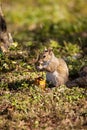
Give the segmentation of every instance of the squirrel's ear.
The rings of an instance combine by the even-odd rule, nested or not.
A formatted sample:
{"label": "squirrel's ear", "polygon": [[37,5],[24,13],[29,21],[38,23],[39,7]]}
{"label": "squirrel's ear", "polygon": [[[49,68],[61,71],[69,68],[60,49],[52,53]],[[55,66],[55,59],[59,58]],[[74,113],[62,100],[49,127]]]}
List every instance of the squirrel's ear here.
{"label": "squirrel's ear", "polygon": [[47,52],[49,50],[45,47],[44,51]]}
{"label": "squirrel's ear", "polygon": [[53,48],[49,48],[49,50],[48,48],[49,54],[53,54]]}
{"label": "squirrel's ear", "polygon": [[52,52],[53,50],[54,49],[50,47],[49,49],[48,47],[49,52]]}

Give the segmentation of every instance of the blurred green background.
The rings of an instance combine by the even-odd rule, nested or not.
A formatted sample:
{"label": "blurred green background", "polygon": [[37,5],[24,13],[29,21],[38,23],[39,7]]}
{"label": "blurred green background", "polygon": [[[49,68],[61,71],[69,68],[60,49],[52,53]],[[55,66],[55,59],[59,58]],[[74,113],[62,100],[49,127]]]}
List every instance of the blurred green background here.
{"label": "blurred green background", "polygon": [[38,24],[46,21],[49,20],[49,22],[52,22],[56,23],[62,20],[66,20],[70,22],[74,21],[78,18],[80,18],[87,17],[87,1],[85,0],[61,0],[63,1],[57,0],[26,0],[19,0],[21,1],[15,0],[3,0],[3,8],[5,12],[6,18],[7,16],[7,21],[10,23],[16,24],[16,26],[20,26],[24,24],[27,24],[29,26],[30,24],[34,24],[38,23]]}
{"label": "blurred green background", "polygon": [[[81,28],[82,21],[84,21],[85,22],[87,19],[87,0],[53,0],[20,0],[21,1],[15,0],[2,0],[2,4],[4,13],[7,21],[8,25],[11,26],[11,31],[15,32],[18,28],[23,28],[23,26],[28,29],[31,28],[35,28],[36,25],[40,26],[47,23],[47,25],[52,23],[55,24],[62,21],[65,23],[66,22],[73,24],[73,22],[78,22],[79,30],[75,25],[74,28],[76,32],[83,30]],[[84,29],[85,30],[87,29],[86,25],[83,26],[85,26]],[[83,20],[85,19],[85,21]],[[66,26],[68,26],[67,24]]]}

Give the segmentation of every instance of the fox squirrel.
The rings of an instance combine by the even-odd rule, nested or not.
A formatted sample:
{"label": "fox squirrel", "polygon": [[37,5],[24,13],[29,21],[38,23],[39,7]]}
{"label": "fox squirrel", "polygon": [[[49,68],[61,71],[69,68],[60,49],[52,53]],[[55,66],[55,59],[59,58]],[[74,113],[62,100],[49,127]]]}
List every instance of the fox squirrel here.
{"label": "fox squirrel", "polygon": [[54,86],[59,86],[65,84],[68,80],[69,73],[68,68],[66,63],[63,59],[59,58],[56,57],[53,52],[51,48],[47,49],[46,48],[43,52],[43,53],[40,54],[37,61],[36,66],[37,70],[42,71],[46,71],[46,79],[48,83]]}

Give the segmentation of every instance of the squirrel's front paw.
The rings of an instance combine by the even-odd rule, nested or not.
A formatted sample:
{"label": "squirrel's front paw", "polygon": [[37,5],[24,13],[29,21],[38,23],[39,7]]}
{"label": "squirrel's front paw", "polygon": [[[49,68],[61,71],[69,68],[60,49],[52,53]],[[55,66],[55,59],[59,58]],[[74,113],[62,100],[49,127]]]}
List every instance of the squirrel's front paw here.
{"label": "squirrel's front paw", "polygon": [[37,70],[42,70],[43,68],[42,64],[41,66],[40,64],[38,67],[37,65]]}

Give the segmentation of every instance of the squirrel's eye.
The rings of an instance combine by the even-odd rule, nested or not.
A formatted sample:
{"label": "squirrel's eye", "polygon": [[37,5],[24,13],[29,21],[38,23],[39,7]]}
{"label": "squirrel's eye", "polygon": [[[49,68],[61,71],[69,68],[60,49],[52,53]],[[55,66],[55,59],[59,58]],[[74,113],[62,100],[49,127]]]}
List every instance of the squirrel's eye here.
{"label": "squirrel's eye", "polygon": [[44,54],[43,58],[47,57],[45,56]]}

